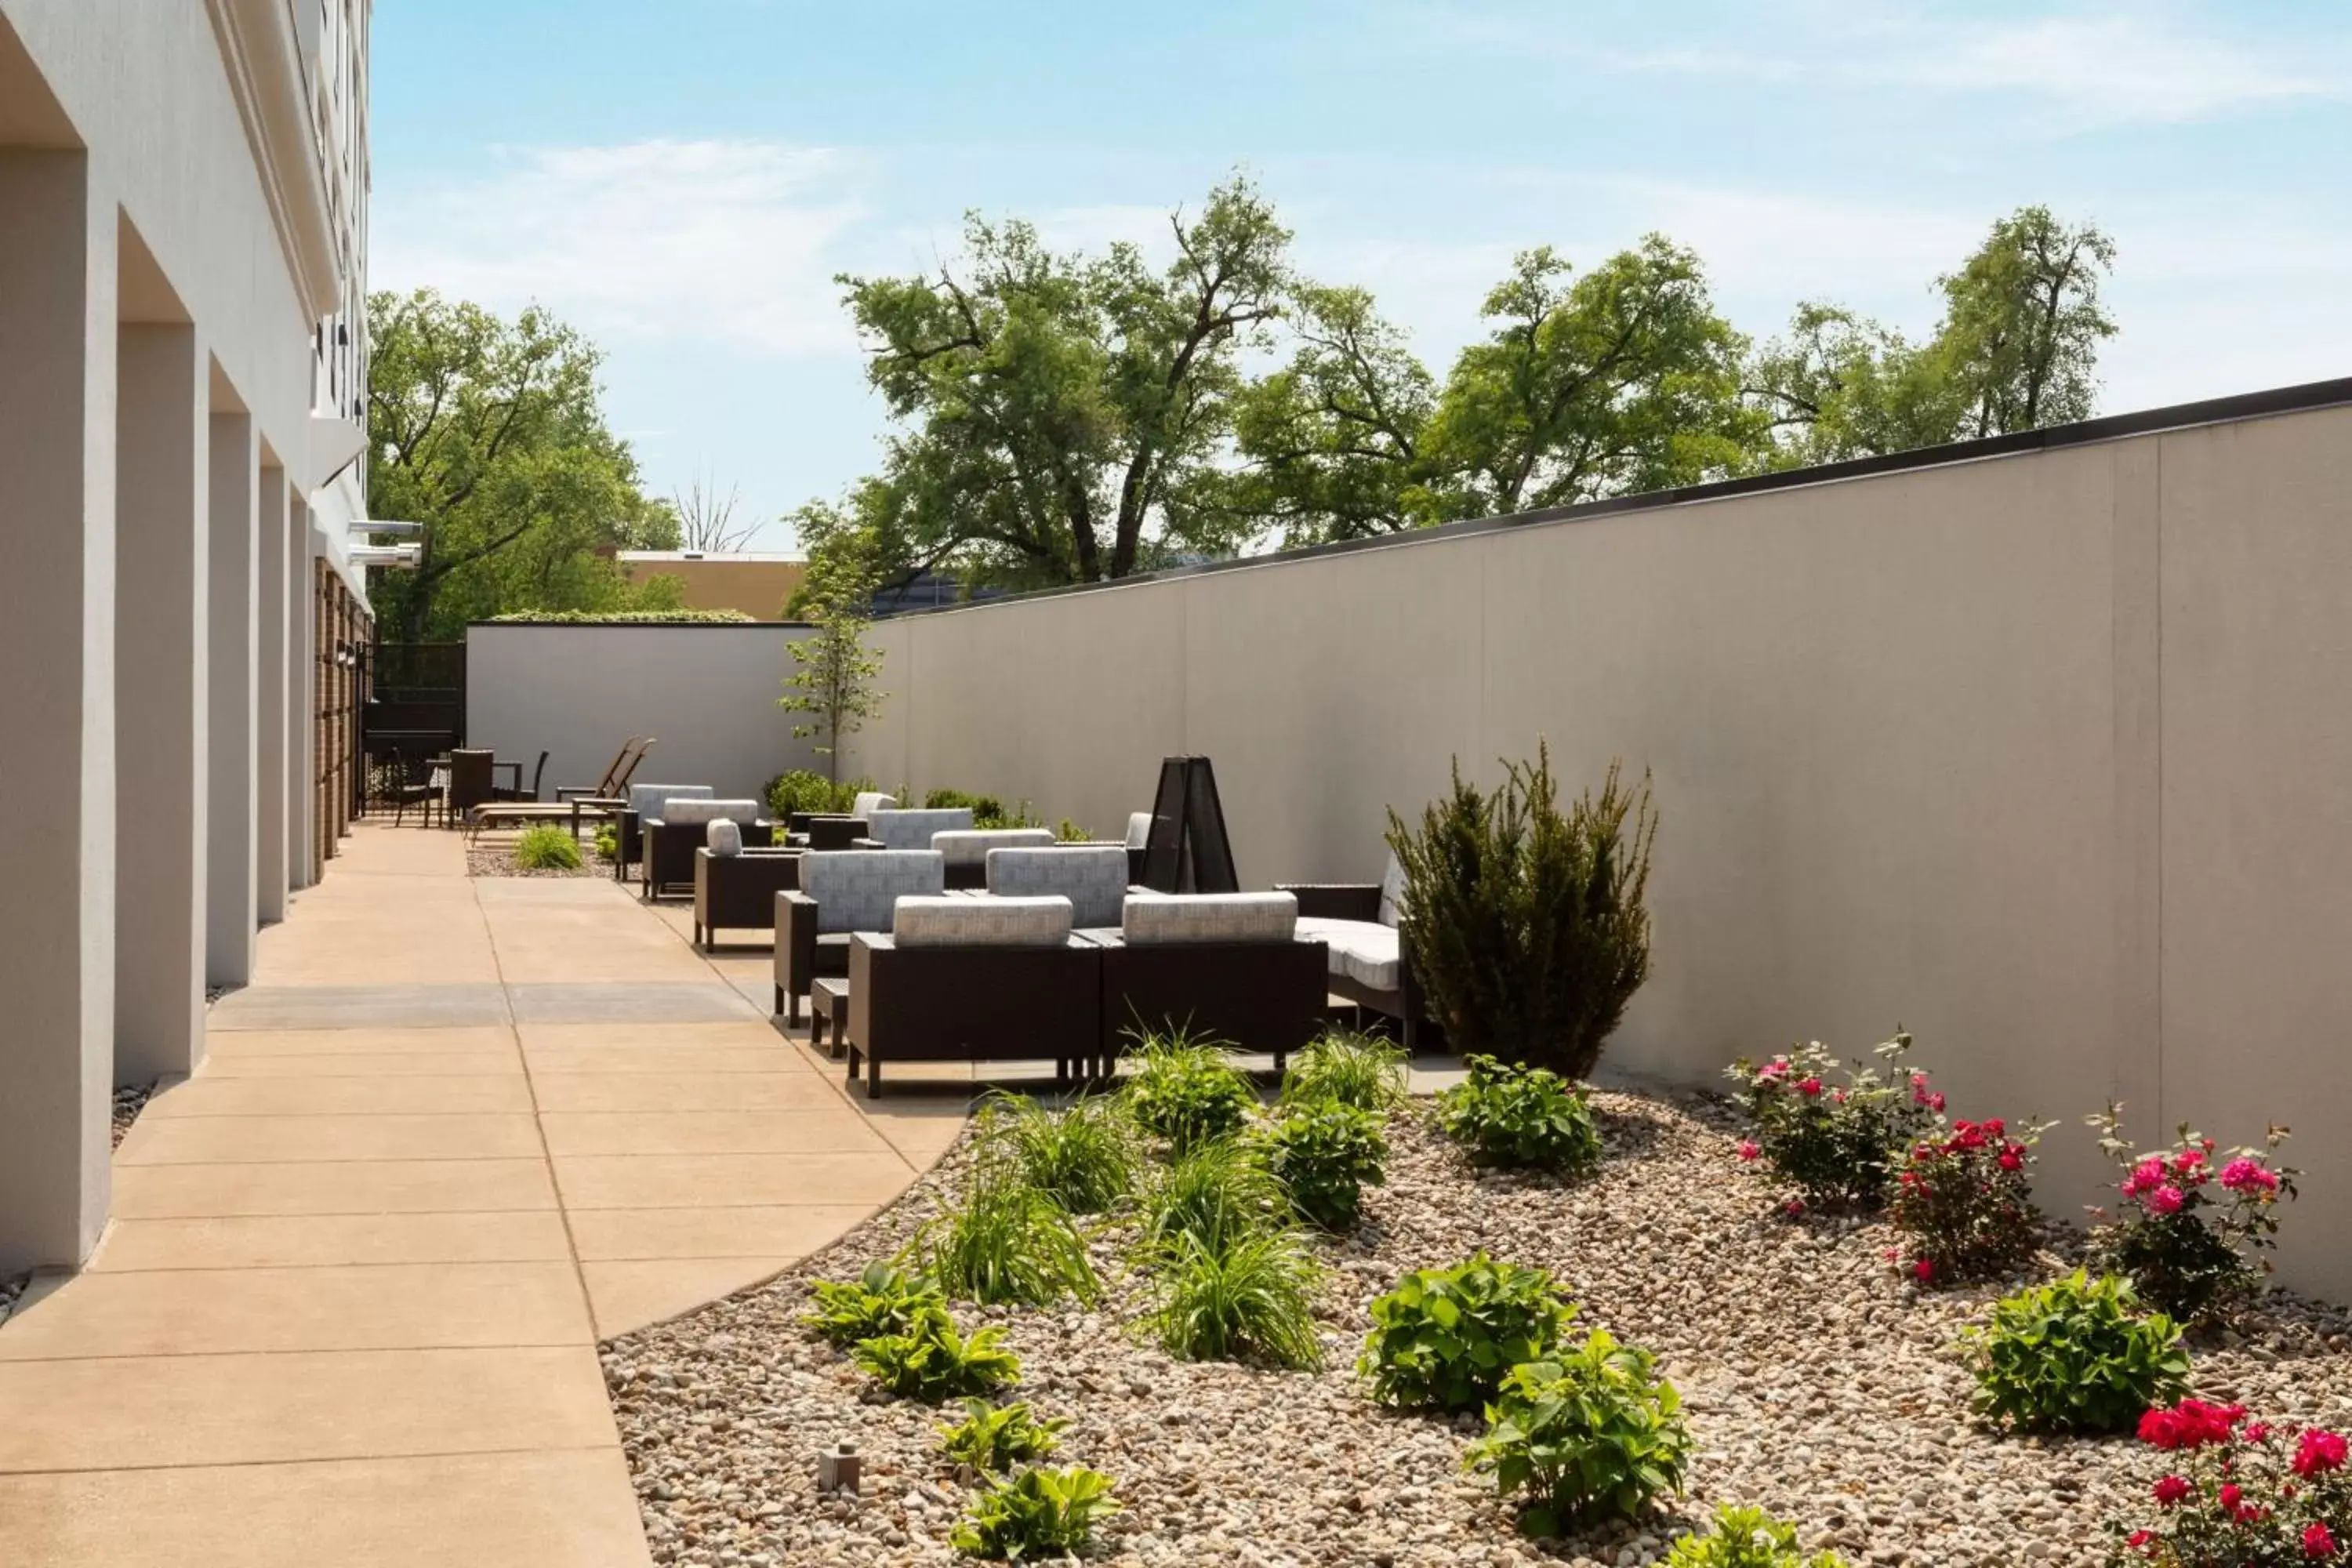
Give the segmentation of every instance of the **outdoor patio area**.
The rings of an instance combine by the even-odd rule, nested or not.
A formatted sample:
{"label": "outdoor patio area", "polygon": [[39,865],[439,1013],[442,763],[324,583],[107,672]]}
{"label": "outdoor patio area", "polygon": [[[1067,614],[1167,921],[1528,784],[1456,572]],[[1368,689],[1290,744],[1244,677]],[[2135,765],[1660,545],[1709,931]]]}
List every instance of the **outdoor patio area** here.
{"label": "outdoor patio area", "polygon": [[646,1548],[594,1345],[775,1273],[900,1193],[961,1131],[965,1098],[953,1092],[855,1104],[820,1058],[779,1034],[764,1017],[768,955],[704,961],[684,939],[681,910],[647,908],[609,879],[469,879],[460,834],[359,824],[326,879],[261,937],[256,982],[211,1009],[205,1065],[151,1100],[115,1155],[113,1223],[87,1269],[61,1283],[39,1278],[0,1332],[0,1563],[45,1564],[490,1563],[587,1568],[646,1562]]}

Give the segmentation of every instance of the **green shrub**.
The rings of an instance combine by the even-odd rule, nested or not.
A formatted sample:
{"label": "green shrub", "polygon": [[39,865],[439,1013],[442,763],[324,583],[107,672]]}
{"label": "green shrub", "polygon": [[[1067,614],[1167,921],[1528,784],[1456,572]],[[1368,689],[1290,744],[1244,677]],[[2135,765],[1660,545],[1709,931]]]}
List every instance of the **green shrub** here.
{"label": "green shrub", "polygon": [[805,768],[784,772],[770,780],[763,794],[772,818],[782,823],[796,813],[826,814],[836,810],[837,793],[834,784],[824,774]]}
{"label": "green shrub", "polygon": [[697,624],[736,624],[751,622],[756,618],[740,609],[675,607],[631,610],[526,610],[507,612],[489,617],[493,622],[503,624],[595,625]]}
{"label": "green shrub", "polygon": [[2161,1314],[2140,1315],[2138,1300],[2128,1281],[2112,1275],[2091,1279],[2079,1268],[2070,1278],[2018,1291],[1998,1302],[1990,1326],[1969,1334],[1977,1387],[1973,1407],[1986,1420],[2026,1430],[2067,1433],[2111,1432],[2131,1427],[2150,1407],[2169,1403],[2186,1392],[2189,1361],[2174,1321]]}
{"label": "green shrub", "polygon": [[1408,1081],[1406,1058],[1401,1046],[1381,1037],[1358,1031],[1334,1030],[1319,1037],[1292,1058],[1280,1089],[1284,1103],[1330,1100],[1368,1111],[1387,1111],[1406,1100]]}
{"label": "green shrub", "polygon": [[1093,836],[1089,830],[1065,816],[1055,828],[1056,841],[1062,843],[1093,843]]}
{"label": "green shrub", "polygon": [[1265,1230],[1235,1237],[1221,1248],[1213,1248],[1188,1233],[1179,1233],[1157,1253],[1151,1286],[1152,1304],[1142,1321],[1170,1355],[1185,1360],[1255,1361],[1298,1371],[1320,1366],[1323,1356],[1312,1313],[1311,1295],[1320,1271],[1288,1230]]}
{"label": "green shrub", "polygon": [[1189,1236],[1213,1253],[1223,1251],[1243,1237],[1265,1231],[1286,1216],[1286,1196],[1267,1168],[1257,1146],[1251,1141],[1231,1136],[1194,1146],[1177,1157],[1150,1184],[1143,1195],[1139,1247],[1146,1253],[1172,1245],[1179,1237]]}
{"label": "green shrub", "polygon": [[1391,811],[1388,840],[1398,858],[1405,882],[1403,936],[1433,1012],[1458,1051],[1555,1068],[1572,1079],[1587,1078],[1649,968],[1650,921],[1643,905],[1655,824],[1647,779],[1629,792],[1612,763],[1598,798],[1587,793],[1564,815],[1558,809],[1547,747],[1532,764],[1507,763],[1504,785],[1489,797],[1463,781],[1456,763],[1452,795],[1426,806],[1417,831]]}
{"label": "green shrub", "polygon": [[1388,1406],[1475,1410],[1494,1394],[1510,1367],[1550,1354],[1576,1312],[1543,1270],[1493,1261],[1483,1250],[1454,1268],[1408,1273],[1391,1291],[1374,1300],[1369,1310],[1374,1325],[1357,1365],[1360,1373],[1370,1379],[1372,1398]]}
{"label": "green shrub", "polygon": [[982,1120],[984,1137],[1003,1142],[1030,1184],[1076,1215],[1108,1211],[1131,1193],[1143,1161],[1136,1132],[1123,1105],[1108,1097],[1083,1097],[1057,1114],[1025,1096],[1000,1093],[984,1104]]}
{"label": "green shrub", "polygon": [[1529,1536],[1552,1537],[1581,1524],[1642,1516],[1662,1495],[1679,1494],[1693,1446],[1674,1384],[1654,1374],[1654,1357],[1596,1329],[1575,1351],[1511,1368],[1488,1409],[1488,1432],[1469,1448],[1468,1465],[1493,1473],[1503,1494],[1529,1493],[1535,1500],[1521,1512],[1521,1527]]}
{"label": "green shrub", "polygon": [[512,849],[514,862],[519,869],[578,869],[582,864],[579,845],[566,827],[555,824],[542,823],[530,826],[518,835]]}
{"label": "green shrub", "polygon": [[1130,1057],[1139,1068],[1122,1089],[1134,1121],[1149,1132],[1168,1140],[1178,1152],[1239,1130],[1257,1099],[1245,1079],[1230,1066],[1227,1050],[1179,1031],[1171,1035],[1148,1034]]}
{"label": "green shrub", "polygon": [[1069,1424],[1067,1417],[1036,1418],[1026,1401],[997,1405],[982,1398],[968,1398],[964,1403],[965,1419],[955,1426],[940,1427],[942,1451],[950,1460],[981,1470],[1007,1471],[1014,1465],[1042,1458],[1057,1447],[1058,1436]]}
{"label": "green shrub", "polygon": [[597,856],[606,861],[617,859],[619,853],[618,828],[614,825],[608,822],[597,826],[593,838],[593,847]]}
{"label": "green shrub", "polygon": [[1265,1135],[1265,1159],[1270,1173],[1286,1192],[1292,1209],[1306,1222],[1336,1233],[1352,1228],[1359,1219],[1363,1184],[1382,1185],[1388,1149],[1378,1116],[1368,1110],[1337,1100],[1293,1102],[1284,1107]]}
{"label": "green shrub", "polygon": [[1601,1146],[1597,1126],[1583,1095],[1549,1069],[1511,1066],[1489,1056],[1468,1058],[1466,1079],[1439,1096],[1439,1125],[1480,1163],[1573,1175],[1586,1173],[1600,1164]]}
{"label": "green shrub", "polygon": [[928,1311],[908,1332],[877,1336],[859,1342],[852,1350],[853,1362],[891,1394],[935,1405],[950,1397],[985,1394],[1019,1383],[1019,1358],[1002,1346],[1003,1330],[989,1326],[964,1337],[945,1310]]}
{"label": "green shrub", "polygon": [[1829,1082],[1838,1065],[1821,1042],[1802,1043],[1756,1066],[1743,1057],[1725,1071],[1738,1088],[1754,1126],[1754,1137],[1741,1144],[1741,1157],[1758,1162],[1776,1181],[1795,1186],[1804,1205],[1825,1208],[1873,1207],[1885,1200],[1896,1170],[1942,1111],[1944,1095],[1933,1089],[1927,1072],[1900,1067],[1913,1037],[1900,1029],[1873,1053],[1888,1066],[1888,1076],[1858,1062],[1843,1066],[1842,1085]]}
{"label": "green shrub", "polygon": [[867,1264],[857,1281],[816,1283],[812,1287],[816,1307],[802,1320],[835,1345],[848,1345],[877,1337],[910,1332],[930,1314],[945,1310],[945,1300],[931,1280],[896,1265],[879,1260]]}
{"label": "green shrub", "polygon": [[961,1203],[925,1225],[911,1247],[931,1276],[949,1295],[986,1304],[1050,1305],[1067,1294],[1089,1303],[1097,1298],[1098,1285],[1085,1240],[1067,1212],[1048,1194],[1029,1184],[1009,1160],[985,1156]]}
{"label": "green shrub", "polygon": [[2091,1237],[2093,1261],[2128,1277],[2145,1300],[2184,1324],[2207,1323],[2227,1317],[2258,1289],[2273,1265],[2264,1254],[2275,1247],[2281,1202],[2295,1198],[2298,1172],[2275,1159],[2289,1129],[2272,1124],[2263,1147],[2224,1151],[2184,1122],[2172,1147],[2142,1152],[2122,1135],[2118,1103],[2086,1120],[2123,1173],[2118,1188],[2123,1202],[2112,1215],[2101,1210]]}
{"label": "green shrub", "polygon": [[1112,1478],[1078,1466],[1061,1469],[1032,1468],[982,1494],[971,1515],[950,1532],[950,1543],[960,1552],[983,1559],[1021,1561],[1081,1553],[1088,1547],[1096,1525],[1120,1510],[1121,1506],[1111,1494]]}
{"label": "green shrub", "polygon": [[1796,1529],[1753,1507],[1726,1507],[1717,1509],[1708,1533],[1686,1535],[1676,1541],[1666,1562],[1667,1568],[1847,1568],[1843,1559],[1828,1551],[1808,1555],[1799,1546]]}
{"label": "green shrub", "polygon": [[979,795],[950,788],[929,791],[922,801],[923,808],[932,810],[968,809],[972,812],[975,828],[991,828],[1007,825],[1007,816],[1001,799],[992,795]]}

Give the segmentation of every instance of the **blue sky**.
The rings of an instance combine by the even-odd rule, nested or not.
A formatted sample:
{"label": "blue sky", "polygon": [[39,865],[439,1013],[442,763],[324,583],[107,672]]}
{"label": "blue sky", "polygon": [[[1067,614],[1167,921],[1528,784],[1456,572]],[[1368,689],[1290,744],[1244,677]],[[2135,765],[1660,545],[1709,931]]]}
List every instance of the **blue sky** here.
{"label": "blue sky", "polygon": [[1159,240],[1167,216],[1238,165],[1262,184],[1297,233],[1294,259],[1311,277],[1369,286],[1439,374],[1478,330],[1477,303],[1517,248],[1549,242],[1585,265],[1656,228],[1700,251],[1722,310],[1745,332],[1770,336],[1801,299],[1834,299],[1916,331],[1936,319],[1932,285],[2001,213],[2032,201],[2105,226],[2121,249],[2108,300],[2124,330],[2104,355],[2107,412],[2352,373],[2352,7],[2335,4],[1932,5],[1914,0],[1746,0],[1742,4],[1410,4],[1199,0],[1185,7],[761,0],[386,0],[374,16],[373,284],[436,287],[509,311],[535,299],[604,347],[607,410],[662,494],[703,475],[739,490],[746,521],[835,493],[872,466],[882,425],[833,275],[919,269],[952,253],[965,209],[1029,216],[1063,245]]}

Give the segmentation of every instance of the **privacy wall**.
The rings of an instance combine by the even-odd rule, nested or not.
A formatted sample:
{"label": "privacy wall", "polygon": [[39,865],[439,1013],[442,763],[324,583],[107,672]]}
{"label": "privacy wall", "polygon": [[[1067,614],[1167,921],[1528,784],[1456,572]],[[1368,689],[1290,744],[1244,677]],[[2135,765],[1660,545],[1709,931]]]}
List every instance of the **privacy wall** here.
{"label": "privacy wall", "polygon": [[876,628],[891,698],[853,750],[859,772],[1016,796],[1110,834],[1145,805],[1163,754],[1211,755],[1244,882],[1378,877],[1388,811],[1418,812],[1456,764],[1486,784],[1544,740],[1570,789],[1597,782],[1613,757],[1651,773],[1662,819],[1654,879],[1655,973],[1609,1052],[1613,1068],[1692,1083],[1712,1083],[1727,1059],[1815,1037],[1855,1056],[1904,1025],[1965,1112],[2059,1120],[2044,1148],[2044,1203],[2071,1215],[2103,1172],[2081,1117],[2116,1097],[2146,1140],[2189,1118],[2226,1144],[2258,1141],[2271,1118],[2293,1123],[2305,1194],[2287,1225],[2289,1273],[2339,1297],[2352,1287],[2352,410],[2339,406],[1730,497],[1457,533],[901,618]]}
{"label": "privacy wall", "polygon": [[793,716],[778,708],[784,677],[795,667],[789,644],[809,634],[806,626],[774,624],[654,625],[484,624],[467,628],[467,741],[525,763],[525,784],[540,750],[550,752],[544,792],[551,798],[556,785],[593,785],[626,738],[651,735],[658,742],[635,774],[636,783],[708,784],[723,798],[760,798],[767,780],[786,769],[824,766],[811,741],[791,736]]}

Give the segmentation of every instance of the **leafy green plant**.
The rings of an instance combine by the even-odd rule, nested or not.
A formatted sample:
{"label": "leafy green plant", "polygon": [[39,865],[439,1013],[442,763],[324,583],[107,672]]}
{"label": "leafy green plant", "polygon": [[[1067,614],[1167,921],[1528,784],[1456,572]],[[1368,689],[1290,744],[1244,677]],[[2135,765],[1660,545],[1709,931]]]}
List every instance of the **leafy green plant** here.
{"label": "leafy green plant", "polygon": [[1978,1387],[1973,1403],[1978,1415],[1991,1422],[2026,1430],[2069,1433],[2109,1432],[2129,1428],[2151,1407],[2175,1400],[2186,1392],[2190,1362],[2174,1321],[2161,1314],[2141,1315],[2139,1300],[2127,1279],[2110,1275],[2093,1279],[2079,1268],[2070,1278],[2013,1293],[1998,1303],[1989,1327],[1969,1332],[1968,1342]]}
{"label": "leafy green plant", "polygon": [[594,851],[599,858],[607,861],[617,859],[619,853],[618,828],[608,821],[595,829],[593,839]]}
{"label": "leafy green plant", "polygon": [[1318,1038],[1292,1058],[1280,1089],[1284,1104],[1331,1100],[1369,1111],[1386,1111],[1403,1102],[1407,1093],[1407,1062],[1402,1047],[1390,1040],[1359,1031],[1335,1029]]}
{"label": "leafy green plant", "polygon": [[941,788],[927,792],[922,803],[924,809],[938,810],[964,808],[972,811],[975,827],[987,828],[1003,826],[1007,816],[1002,800],[992,795],[978,795],[950,788]]}
{"label": "leafy green plant", "polygon": [[1005,1471],[1014,1465],[1041,1458],[1057,1447],[1059,1434],[1071,1423],[1065,1417],[1036,1418],[1029,1404],[1023,1400],[1001,1405],[976,1397],[964,1400],[965,1418],[959,1425],[940,1427],[942,1451],[950,1460],[981,1470]]}
{"label": "leafy green plant", "polygon": [[845,1282],[819,1281],[812,1287],[816,1308],[802,1320],[835,1345],[850,1345],[868,1339],[910,1332],[931,1314],[945,1310],[945,1300],[930,1279],[895,1264],[879,1260],[868,1263],[857,1280]]}
{"label": "leafy green plant", "polygon": [[2098,1210],[2091,1254],[2101,1266],[2126,1274],[2144,1299],[2183,1323],[2210,1322],[2224,1318],[2258,1290],[2273,1266],[2265,1254],[2275,1246],[2280,1202],[2295,1197],[2297,1172],[2274,1158],[2290,1130],[2272,1124],[2263,1147],[2222,1151],[2185,1122],[2179,1128],[2177,1147],[2144,1153],[2121,1135],[2120,1105],[2111,1104],[2105,1112],[2085,1119],[2099,1134],[2100,1146],[2125,1173],[2118,1190],[2124,1201],[2113,1217]]}
{"label": "leafy green plant", "polygon": [[986,1304],[1050,1305],[1067,1294],[1087,1303],[1097,1299],[1100,1288],[1084,1239],[1067,1211],[1046,1193],[1031,1184],[1011,1161],[985,1154],[961,1203],[925,1225],[909,1248],[942,1289],[952,1296]]}
{"label": "leafy green plant", "polygon": [[1388,1150],[1379,1118],[1371,1112],[1338,1100],[1292,1102],[1285,1106],[1264,1135],[1267,1169],[1287,1193],[1292,1209],[1305,1221],[1332,1232],[1346,1231],[1358,1223],[1363,1184],[1383,1185]]}
{"label": "leafy green plant", "polygon": [[784,822],[794,813],[827,814],[846,808],[835,784],[823,773],[808,769],[793,769],[770,779],[763,795],[774,820]]}
{"label": "leafy green plant", "polygon": [[1912,1037],[1900,1029],[1874,1051],[1889,1068],[1889,1076],[1857,1062],[1845,1065],[1841,1084],[1830,1080],[1838,1065],[1820,1041],[1796,1046],[1758,1065],[1741,1058],[1725,1070],[1739,1088],[1756,1131],[1740,1145],[1740,1155],[1799,1192],[1796,1207],[1868,1208],[1883,1202],[1906,1151],[1917,1143],[1944,1109],[1944,1098],[1923,1070],[1902,1071],[1900,1062],[1912,1045]]}
{"label": "leafy green plant", "polygon": [[1358,1363],[1359,1373],[1370,1379],[1372,1398],[1384,1405],[1475,1411],[1496,1392],[1510,1367],[1550,1354],[1576,1312],[1544,1270],[1496,1262],[1482,1250],[1454,1268],[1409,1272],[1392,1290],[1372,1300],[1369,1311],[1374,1325]]}
{"label": "leafy green plant", "polygon": [[1055,829],[1056,841],[1060,843],[1093,843],[1093,835],[1088,829],[1066,817],[1059,821]]}
{"label": "leafy green plant", "polygon": [[1227,1050],[1180,1030],[1171,1034],[1148,1034],[1129,1057],[1139,1069],[1122,1089],[1136,1124],[1153,1134],[1168,1140],[1179,1153],[1200,1143],[1225,1136],[1240,1128],[1257,1100],[1249,1084],[1231,1065]]}
{"label": "leafy green plant", "polygon": [[1416,830],[1391,810],[1388,840],[1403,871],[1405,920],[1400,929],[1433,1014],[1459,1051],[1554,1068],[1573,1079],[1587,1078],[1650,968],[1650,922],[1643,903],[1656,823],[1646,776],[1637,789],[1625,789],[1613,762],[1597,797],[1588,792],[1564,814],[1558,807],[1547,746],[1533,763],[1505,763],[1506,781],[1491,797],[1463,780],[1456,760],[1452,795],[1427,806]]}
{"label": "leafy green plant", "polygon": [[1529,1493],[1536,1500],[1521,1512],[1521,1528],[1532,1537],[1559,1536],[1568,1528],[1605,1520],[1639,1518],[1661,1496],[1679,1493],[1693,1446],[1675,1385],[1654,1374],[1654,1358],[1596,1329],[1572,1352],[1512,1367],[1487,1409],[1488,1432],[1468,1450],[1467,1465],[1494,1474],[1503,1494]]}
{"label": "leafy green plant", "polygon": [[582,864],[579,845],[566,827],[555,824],[542,823],[530,826],[517,836],[512,850],[515,865],[520,869],[578,869]]}
{"label": "leafy green plant", "polygon": [[925,1313],[907,1332],[872,1337],[852,1347],[852,1360],[889,1393],[934,1405],[950,1397],[983,1394],[1019,1383],[1020,1373],[1018,1356],[1002,1347],[1003,1330],[991,1326],[963,1336],[947,1311],[934,1309]]}
{"label": "leafy green plant", "polygon": [[1466,1079],[1439,1096],[1438,1111],[1441,1129],[1465,1147],[1479,1163],[1575,1175],[1588,1173],[1601,1163],[1601,1146],[1597,1126],[1583,1095],[1549,1069],[1508,1065],[1488,1056],[1469,1057]]}
{"label": "leafy green plant", "polygon": [[493,622],[506,624],[545,624],[553,625],[733,624],[751,622],[755,617],[741,610],[730,608],[698,609],[680,607],[627,610],[523,610],[502,613],[489,617]]}
{"label": "leafy green plant", "polygon": [[1082,1552],[1090,1543],[1094,1528],[1123,1507],[1113,1496],[1111,1477],[1079,1466],[1058,1469],[1032,1468],[982,1494],[971,1513],[952,1530],[950,1542],[960,1552],[983,1559],[1021,1561]]}
{"label": "leafy green plant", "polygon": [[1264,1230],[1234,1237],[1221,1248],[1209,1247],[1189,1233],[1179,1233],[1155,1256],[1151,1306],[1142,1321],[1169,1354],[1183,1360],[1256,1361],[1294,1370],[1320,1366],[1323,1353],[1314,1323],[1310,1296],[1320,1271],[1288,1230]]}
{"label": "leafy green plant", "polygon": [[1286,1215],[1286,1197],[1252,1141],[1231,1136],[1195,1145],[1181,1155],[1152,1182],[1143,1194],[1139,1246],[1146,1253],[1171,1245],[1179,1236],[1189,1236],[1213,1252],[1221,1252],[1244,1237],[1262,1232]]}
{"label": "leafy green plant", "polygon": [[982,1115],[982,1137],[1002,1141],[1011,1150],[1028,1183],[1053,1198],[1073,1215],[1098,1214],[1110,1209],[1131,1193],[1143,1162],[1135,1129],[1123,1104],[1110,1097],[1084,1096],[1059,1112],[1049,1110],[1026,1096],[1000,1092],[984,1103]]}
{"label": "leafy green plant", "polygon": [[1801,1550],[1795,1527],[1777,1520],[1760,1509],[1749,1507],[1719,1507],[1706,1533],[1686,1535],[1676,1541],[1666,1561],[1667,1568],[1847,1568],[1843,1560],[1832,1551],[1808,1554]]}

